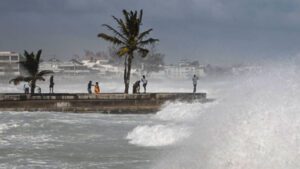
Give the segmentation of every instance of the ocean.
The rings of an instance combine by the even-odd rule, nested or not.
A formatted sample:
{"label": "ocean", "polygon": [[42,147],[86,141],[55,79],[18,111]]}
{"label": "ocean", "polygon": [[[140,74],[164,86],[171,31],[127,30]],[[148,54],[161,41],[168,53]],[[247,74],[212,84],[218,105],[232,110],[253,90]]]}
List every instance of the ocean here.
{"label": "ocean", "polygon": [[[216,77],[212,79],[200,79],[198,87],[200,92],[207,92],[209,98],[214,98],[215,102],[203,103],[196,102],[192,103],[176,102],[166,103],[158,113],[147,115],[106,115],[95,113],[84,114],[78,113],[44,112],[0,112],[0,168],[14,168],[18,169],[39,168],[71,168],[130,169],[263,169],[300,169],[300,88],[299,67],[293,64],[284,64],[278,63],[264,66],[258,69],[238,75],[225,77]],[[149,92],[162,91],[171,91],[192,92],[192,80],[176,82],[172,81],[153,82],[149,79]],[[70,84],[64,83],[59,84],[59,80],[56,86],[58,92],[82,92],[86,90],[85,84],[75,83]],[[122,92],[122,84],[110,82],[99,82],[107,92]],[[9,85],[2,85],[1,92],[17,92],[23,89]],[[43,91],[47,90],[47,84],[43,83]]]}

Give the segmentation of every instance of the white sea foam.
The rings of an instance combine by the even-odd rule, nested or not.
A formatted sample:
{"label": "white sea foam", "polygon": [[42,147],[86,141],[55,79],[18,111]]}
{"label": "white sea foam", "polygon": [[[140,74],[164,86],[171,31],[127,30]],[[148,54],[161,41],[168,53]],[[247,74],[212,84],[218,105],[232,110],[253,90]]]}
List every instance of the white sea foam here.
{"label": "white sea foam", "polygon": [[7,123],[9,124],[3,123],[5,124],[0,124],[0,134],[4,132],[9,129],[18,127],[20,125],[16,124],[11,124]]}
{"label": "white sea foam", "polygon": [[2,133],[6,130],[9,129],[8,125],[6,124],[0,124],[0,133]]}
{"label": "white sea foam", "polygon": [[299,169],[300,167],[300,105],[300,87],[299,68],[292,65],[285,65],[279,64],[266,67],[262,71],[254,73],[243,78],[236,79],[228,86],[224,86],[222,94],[218,98],[218,104],[202,110],[201,116],[197,116],[194,121],[191,136],[183,140],[182,148],[163,154],[161,160],[152,167],[155,169],[197,169],[201,168],[210,169],[258,169],[262,168],[267,169]]}
{"label": "white sea foam", "polygon": [[150,126],[147,125],[143,126],[138,126],[132,131],[128,134],[126,138],[129,139],[131,144],[135,144],[141,146],[164,146],[168,145],[173,144],[180,141],[185,138],[187,138],[190,134],[188,128],[184,127],[175,126],[169,125],[158,125]]}
{"label": "white sea foam", "polygon": [[164,105],[161,111],[157,112],[157,113],[154,117],[154,118],[167,121],[182,122],[193,120],[201,115],[205,109],[211,106],[213,105],[211,104],[216,104],[216,102],[214,103],[209,103],[205,104],[197,102],[193,103],[176,102],[172,103],[172,102]]}
{"label": "white sea foam", "polygon": [[196,118],[196,117],[201,115],[201,111],[205,106],[201,103],[188,103],[177,102],[173,103],[169,103],[165,104],[161,111],[160,111],[152,118],[155,120],[159,120],[157,125],[151,125],[153,126],[145,125],[140,125],[135,128],[130,132],[128,134],[126,138],[129,140],[129,143],[134,144],[141,146],[165,146],[174,144],[190,136],[189,126],[185,124],[186,122]]}
{"label": "white sea foam", "polygon": [[153,126],[146,125],[142,125],[138,126],[131,131],[126,137],[131,144],[135,144],[141,146],[165,146],[174,144],[183,140],[187,138],[191,135],[191,129],[193,128],[192,124],[195,119],[199,118],[204,110],[217,103],[218,102],[205,104],[198,102],[193,103],[173,102],[169,102],[164,105],[161,111],[154,115],[152,119],[156,121],[157,125],[151,125]]}

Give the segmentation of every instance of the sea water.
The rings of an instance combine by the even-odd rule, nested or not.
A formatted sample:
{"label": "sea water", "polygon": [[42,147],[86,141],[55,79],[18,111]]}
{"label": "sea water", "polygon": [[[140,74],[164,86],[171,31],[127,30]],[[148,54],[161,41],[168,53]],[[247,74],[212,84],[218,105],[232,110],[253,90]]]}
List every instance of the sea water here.
{"label": "sea water", "polygon": [[[81,114],[54,112],[0,112],[0,168],[69,168],[138,169],[258,169],[300,169],[300,75],[300,68],[295,64],[274,63],[274,64],[261,66],[256,69],[238,76],[222,77],[217,77],[212,80],[200,79],[198,89],[203,92],[207,92],[209,97],[217,99],[213,102],[207,103],[192,102],[194,103],[174,102],[166,103],[158,113],[150,115],[121,115]],[[192,88],[192,80],[176,83],[169,81],[165,82],[149,83],[149,91],[161,90],[191,92]],[[65,88],[70,92],[86,86],[80,84],[70,87],[64,83]],[[120,91],[123,86],[109,85],[106,91]],[[14,90],[19,91],[11,86],[2,86],[2,91]],[[112,82],[103,82],[104,85]]]}

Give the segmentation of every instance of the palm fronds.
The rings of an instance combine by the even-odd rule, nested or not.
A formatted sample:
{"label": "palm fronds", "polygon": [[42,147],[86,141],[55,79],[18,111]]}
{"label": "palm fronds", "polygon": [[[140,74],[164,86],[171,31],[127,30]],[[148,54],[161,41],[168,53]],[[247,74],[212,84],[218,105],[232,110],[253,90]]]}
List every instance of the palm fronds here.
{"label": "palm fronds", "polygon": [[157,39],[150,38],[146,40],[144,40],[139,42],[139,45],[143,46],[148,45],[155,44],[153,43],[160,41]]}
{"label": "palm fronds", "polygon": [[44,71],[40,71],[37,75],[38,76],[43,76],[51,74],[55,73],[54,72],[50,70],[42,70]]}
{"label": "palm fronds", "polygon": [[126,37],[125,37],[115,29],[109,25],[105,24],[102,25],[107,28],[107,29],[113,31],[111,32],[115,32],[113,33],[120,37],[124,40],[126,41]]}
{"label": "palm fronds", "polygon": [[105,28],[112,32],[113,35],[110,35],[103,33],[98,34],[98,37],[103,39],[113,44],[118,46],[117,54],[120,56],[125,56],[125,59],[124,66],[125,64],[124,73],[125,93],[128,93],[129,84],[132,58],[133,60],[135,51],[142,57],[146,57],[149,52],[144,46],[152,44],[158,41],[158,39],[151,38],[144,40],[150,33],[154,29],[149,29],[141,33],[140,28],[142,24],[143,10],[137,11],[131,11],[123,10],[123,19],[112,16],[117,23],[118,27],[116,29],[109,25],[103,24]]}
{"label": "palm fronds", "polygon": [[53,71],[48,70],[44,70],[39,72],[39,67],[42,50],[40,50],[35,54],[32,52],[30,53],[25,50],[24,53],[24,55],[22,59],[19,63],[21,67],[27,71],[28,75],[29,76],[17,76],[17,77],[10,80],[9,83],[13,83],[16,85],[23,81],[28,82],[30,82],[31,86],[31,91],[32,95],[34,93],[34,89],[36,86],[36,81],[45,81],[44,77],[43,76],[54,73]]}
{"label": "palm fronds", "polygon": [[42,52],[42,50],[39,50],[36,55],[33,52],[29,53],[25,50],[24,53],[23,60],[19,62],[20,66],[26,70],[27,70],[29,74],[33,76],[34,75],[38,72],[39,68],[40,57]]}
{"label": "palm fronds", "polygon": [[17,76],[17,77],[10,80],[9,83],[14,83],[14,85],[18,85],[19,83],[23,81],[28,82],[30,82],[32,79],[32,77]]}
{"label": "palm fronds", "polygon": [[121,56],[120,57],[128,53],[129,52],[129,48],[127,46],[123,46],[125,47],[121,47],[117,52],[117,55]]}
{"label": "palm fronds", "polygon": [[139,35],[138,39],[141,40],[144,38],[148,35],[149,35],[151,31],[153,31],[152,27],[151,29],[147,29],[149,30],[143,32]]}
{"label": "palm fronds", "polygon": [[103,33],[99,33],[101,34],[98,34],[98,38],[99,37],[114,44],[120,45],[121,44],[126,44],[120,40],[116,37],[111,36]]}
{"label": "palm fronds", "polygon": [[138,48],[138,53],[142,56],[140,57],[144,57],[142,58],[146,57],[149,52],[149,50],[144,48]]}

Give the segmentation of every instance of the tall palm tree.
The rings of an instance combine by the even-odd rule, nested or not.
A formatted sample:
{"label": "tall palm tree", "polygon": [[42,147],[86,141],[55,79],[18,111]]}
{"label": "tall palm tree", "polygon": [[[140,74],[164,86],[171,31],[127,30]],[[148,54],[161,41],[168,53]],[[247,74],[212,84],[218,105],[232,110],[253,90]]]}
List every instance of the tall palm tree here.
{"label": "tall palm tree", "polygon": [[132,61],[134,57],[135,51],[142,56],[140,57],[146,57],[149,51],[148,49],[144,48],[147,44],[148,45],[152,44],[158,41],[158,39],[148,38],[147,37],[153,29],[149,29],[143,32],[140,31],[140,27],[142,24],[142,20],[143,12],[144,11],[140,10],[139,15],[137,11],[129,11],[123,10],[124,19],[119,19],[114,16],[113,15],[113,19],[117,22],[118,30],[107,24],[103,24],[104,28],[105,27],[113,33],[113,35],[110,35],[103,33],[98,34],[98,37],[103,39],[114,44],[119,47],[117,53],[120,57],[125,56],[124,67],[124,75],[125,93],[128,93],[130,80],[131,66]]}
{"label": "tall palm tree", "polygon": [[54,73],[52,72],[54,71],[47,70],[39,71],[39,66],[42,50],[39,50],[36,55],[32,52],[33,53],[28,53],[25,49],[23,59],[19,63],[22,69],[26,71],[25,74],[28,74],[28,76],[21,76],[23,75],[18,76],[15,78],[10,80],[9,83],[13,82],[16,85],[23,81],[30,83],[31,89],[31,94],[34,94],[35,89],[36,85],[36,81],[45,81],[45,78],[44,80],[43,76]]}

